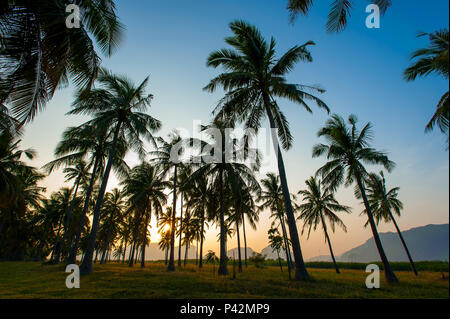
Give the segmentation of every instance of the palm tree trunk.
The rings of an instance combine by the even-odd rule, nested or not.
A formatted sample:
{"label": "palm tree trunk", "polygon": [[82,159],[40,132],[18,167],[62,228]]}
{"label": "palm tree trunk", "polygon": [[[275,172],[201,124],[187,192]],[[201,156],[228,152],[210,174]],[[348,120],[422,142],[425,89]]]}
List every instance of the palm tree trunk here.
{"label": "palm tree trunk", "polygon": [[149,207],[149,210],[147,215],[146,218],[144,226],[144,241],[142,249],[141,264],[141,268],[145,268],[145,255],[146,241],[147,235],[148,225],[150,221],[151,215],[151,207]]}
{"label": "palm tree trunk", "polygon": [[141,223],[142,218],[145,213],[144,211],[137,216],[136,215],[135,220],[136,218],[133,233],[133,247],[131,257],[129,260],[129,267],[133,267],[133,266],[136,262],[134,258],[136,257],[137,258],[139,252],[138,249],[139,246],[137,242],[138,242],[138,235],[139,227]]}
{"label": "palm tree trunk", "polygon": [[182,238],[183,218],[183,193],[181,193],[181,197],[180,214],[181,214],[180,219],[180,230],[179,239],[178,258],[178,267],[181,267],[181,261],[182,257],[181,256]]}
{"label": "palm tree trunk", "polygon": [[190,244],[186,243],[185,251],[184,260],[184,267],[185,267],[187,263],[187,259],[188,253],[189,245]]}
{"label": "palm tree trunk", "polygon": [[223,166],[221,165],[219,170],[220,196],[220,217],[219,215],[220,221],[220,263],[218,271],[218,275],[228,275],[226,249],[226,244],[227,236],[225,226],[225,214],[224,210],[223,177]]}
{"label": "palm tree trunk", "polygon": [[277,253],[280,269],[282,273],[283,271],[281,259],[279,253],[279,249],[277,249]]}
{"label": "palm tree trunk", "polygon": [[245,216],[244,213],[242,217],[243,221],[243,227],[244,243],[244,251],[245,265],[246,269],[248,266],[247,249],[246,231],[245,228]]}
{"label": "palm tree trunk", "polygon": [[80,274],[87,274],[92,273],[93,269],[92,260],[93,253],[95,246],[97,233],[98,231],[100,219],[100,212],[103,204],[103,200],[105,193],[110,173],[114,159],[116,154],[119,135],[121,126],[121,122],[118,122],[115,130],[112,148],[110,152],[108,162],[105,171],[100,189],[96,203],[93,213],[93,220],[92,229],[90,234],[89,239],[87,250],[82,264],[80,267]]}
{"label": "palm tree trunk", "polygon": [[62,225],[62,221],[64,216],[62,214],[59,219],[59,224],[58,229],[54,246],[50,259],[50,262],[54,262],[56,253],[58,248],[59,242],[60,233]]}
{"label": "palm tree trunk", "polygon": [[288,270],[289,277],[290,281],[292,279],[291,276],[292,262],[290,256],[290,248],[288,239],[287,234],[286,228],[284,222],[283,217],[280,213],[278,214],[280,221],[280,222],[282,229],[284,243],[286,258]]}
{"label": "palm tree trunk", "polygon": [[86,194],[86,198],[84,204],[83,211],[80,217],[79,227],[76,236],[75,242],[71,249],[68,260],[68,264],[76,264],[76,258],[78,251],[81,235],[85,221],[86,216],[90,201],[91,196],[95,182],[100,159],[96,157],[91,175],[90,183]]}
{"label": "palm tree trunk", "polygon": [[295,262],[295,280],[306,280],[310,278],[306,268],[302,254],[296,222],[292,205],[287,180],[284,163],[280,146],[279,147],[275,122],[270,107],[271,103],[269,101],[268,95],[265,98],[265,103],[266,111],[268,115],[272,133],[272,138],[275,151],[278,155],[278,166],[284,200],[288,223],[290,235]]}
{"label": "palm tree trunk", "polygon": [[203,266],[203,247],[204,235],[203,237],[204,231],[204,226],[205,220],[204,222],[205,216],[205,214],[204,209],[202,212],[201,225],[200,243],[199,263],[199,268],[202,268]]}
{"label": "palm tree trunk", "polygon": [[175,271],[174,259],[175,241],[176,219],[176,211],[177,189],[177,165],[175,165],[174,168],[174,176],[173,197],[172,218],[171,234],[170,247],[170,252],[169,263],[167,269],[169,271]]}
{"label": "palm tree trunk", "polygon": [[238,243],[238,270],[240,274],[242,271],[242,263],[241,250],[240,237],[239,224],[237,221],[236,224],[237,239]]}
{"label": "palm tree trunk", "polygon": [[330,239],[328,234],[327,227],[323,216],[321,213],[321,219],[325,235],[329,248],[333,263],[334,263],[335,269],[337,274],[340,274],[340,271],[337,264],[333,251]]}
{"label": "palm tree trunk", "polygon": [[168,261],[168,255],[169,247],[167,246],[165,250],[165,264],[167,267]]}
{"label": "palm tree trunk", "polygon": [[357,176],[357,183],[361,193],[366,210],[373,235],[375,242],[377,248],[383,265],[386,279],[388,283],[396,283],[399,281],[391,268],[388,260],[386,256],[380,239],[369,203],[366,194],[361,178]]}
{"label": "palm tree trunk", "polygon": [[125,240],[125,242],[122,258],[122,264],[125,263],[125,258],[127,247],[127,240]]}
{"label": "palm tree trunk", "polygon": [[410,263],[413,271],[416,276],[418,276],[418,272],[417,271],[413,260],[408,249],[405,241],[401,232],[393,215],[390,211],[389,212],[391,219],[392,220],[397,231],[399,237],[406,252]]}

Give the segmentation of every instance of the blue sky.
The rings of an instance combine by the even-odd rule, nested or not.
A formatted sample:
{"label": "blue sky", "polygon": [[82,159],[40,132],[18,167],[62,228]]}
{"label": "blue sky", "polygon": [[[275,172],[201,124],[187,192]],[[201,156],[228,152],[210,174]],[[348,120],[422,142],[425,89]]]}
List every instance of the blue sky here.
{"label": "blue sky", "polygon": [[[389,153],[398,167],[388,177],[388,184],[401,187],[400,196],[405,205],[404,215],[399,222],[404,229],[427,224],[448,222],[449,202],[449,157],[444,145],[445,138],[437,132],[425,135],[424,127],[432,115],[439,99],[448,89],[448,82],[434,75],[411,83],[403,82],[402,73],[409,63],[409,55],[413,50],[427,45],[427,38],[415,38],[418,31],[431,32],[449,25],[449,1],[431,0],[424,6],[422,1],[395,1],[393,6],[381,20],[381,29],[367,29],[365,25],[367,0],[355,0],[351,18],[347,30],[339,34],[327,34],[324,28],[331,1],[317,1],[307,18],[301,16],[291,25],[285,1],[263,0],[232,0],[160,1],[118,0],[118,14],[127,28],[123,43],[113,57],[103,59],[104,66],[118,73],[124,73],[138,83],[150,74],[149,90],[155,97],[150,113],[164,123],[160,135],[165,135],[174,128],[192,128],[193,119],[208,122],[212,109],[223,92],[209,94],[201,90],[220,70],[206,68],[206,58],[211,51],[225,47],[224,38],[230,34],[228,23],[236,19],[243,19],[257,26],[266,38],[274,36],[277,41],[277,51],[280,55],[294,45],[313,40],[317,44],[311,50],[314,59],[313,63],[299,64],[288,76],[289,82],[305,84],[319,84],[328,91],[322,96],[333,112],[346,117],[352,113],[357,114],[361,124],[371,121],[374,127],[374,146]],[[314,114],[309,114],[298,106],[286,101],[279,101],[290,122],[295,141],[294,146],[285,156],[289,182],[292,193],[304,187],[304,181],[323,164],[323,159],[311,159],[311,147],[320,141],[315,135],[329,115],[313,106]],[[59,91],[46,109],[28,129],[24,138],[24,145],[34,147],[40,154],[34,164],[40,166],[52,159],[52,152],[66,126],[82,124],[84,118],[63,116],[69,110],[73,95],[71,87]],[[341,189],[337,196],[344,204],[354,207],[353,215],[342,217],[350,230],[348,234],[338,231],[332,238],[338,254],[366,240],[370,235],[369,230],[361,228],[365,221],[359,215],[361,208],[353,196],[353,189]],[[306,258],[327,253],[322,234],[318,231],[308,242],[302,237]],[[265,212],[258,231],[250,234],[249,245],[258,250],[267,246],[266,235],[270,223]],[[50,192],[56,190],[63,181],[63,175],[57,173],[45,180]],[[216,246],[215,233],[208,235],[207,245],[214,250]],[[393,231],[392,226],[382,225],[380,231]],[[130,164],[138,163],[133,156],[129,156]],[[117,184],[113,177],[111,187]],[[234,239],[229,248],[235,247]]]}

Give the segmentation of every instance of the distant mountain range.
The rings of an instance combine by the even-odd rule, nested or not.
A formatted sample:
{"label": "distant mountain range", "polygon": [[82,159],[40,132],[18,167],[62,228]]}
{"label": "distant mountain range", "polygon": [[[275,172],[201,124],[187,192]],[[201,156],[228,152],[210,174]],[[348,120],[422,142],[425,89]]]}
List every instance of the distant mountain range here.
{"label": "distant mountain range", "polygon": [[[402,232],[403,236],[412,256],[413,260],[418,261],[430,261],[432,260],[449,261],[449,224],[443,224],[441,225],[429,225],[410,229]],[[336,257],[337,261],[346,262],[371,262],[380,260],[373,237],[365,242],[365,243],[350,250]],[[390,261],[408,261],[406,254],[396,232],[390,232],[386,233],[380,233],[380,237],[387,256]],[[312,258],[308,261],[331,261],[330,256],[325,255]]]}
{"label": "distant mountain range", "polygon": [[[449,224],[441,225],[429,225],[410,229],[402,232],[412,256],[415,261],[436,260],[449,261]],[[337,261],[348,262],[366,262],[379,261],[379,256],[373,238],[369,238],[365,243],[350,250],[336,257]],[[408,261],[405,253],[397,234],[392,231],[387,233],[380,233],[380,237],[387,256],[390,261]],[[146,260],[165,260],[165,251],[160,250],[158,244],[152,243],[146,249]],[[266,255],[266,259],[277,259],[277,253],[269,246],[261,250],[261,254]],[[331,261],[330,255],[322,255],[310,259],[307,261]],[[191,246],[188,252],[188,259],[196,259],[196,246]],[[238,259],[238,248],[228,250],[227,254],[229,258],[234,258]],[[250,257],[257,252],[248,246],[247,251],[247,256]],[[280,251],[280,257],[286,260],[284,251]],[[175,259],[178,259],[178,247],[175,248]],[[181,247],[182,257],[184,259],[185,247]],[[243,259],[244,253],[244,249],[242,246],[241,253]],[[215,254],[219,255],[218,250]]]}

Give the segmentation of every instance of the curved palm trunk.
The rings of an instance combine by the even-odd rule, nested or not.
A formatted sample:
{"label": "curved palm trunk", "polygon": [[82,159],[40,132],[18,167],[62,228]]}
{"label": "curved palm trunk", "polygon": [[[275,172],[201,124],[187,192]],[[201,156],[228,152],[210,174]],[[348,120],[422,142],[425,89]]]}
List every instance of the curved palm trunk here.
{"label": "curved palm trunk", "polygon": [[201,226],[200,244],[199,261],[199,268],[202,268],[203,266],[203,249],[204,235],[203,237],[204,231],[204,224],[205,214],[203,209],[202,213]]}
{"label": "curved palm trunk", "polygon": [[100,211],[102,207],[105,193],[109,177],[112,166],[117,149],[117,144],[119,136],[121,126],[121,122],[119,122],[115,130],[112,148],[110,152],[108,161],[102,181],[102,182],[96,203],[93,213],[93,218],[92,229],[89,238],[88,246],[86,252],[83,262],[80,267],[80,274],[87,274],[92,273],[93,269],[92,261],[93,253],[95,248],[96,238],[99,226],[100,218]]}
{"label": "curved palm trunk", "polygon": [[225,216],[224,207],[223,184],[223,167],[221,166],[219,170],[220,196],[220,217],[219,215],[220,223],[220,263],[218,271],[218,275],[228,275],[227,263],[226,248],[226,242],[227,236],[225,226]]}
{"label": "curved palm trunk", "polygon": [[58,248],[55,259],[55,263],[59,263],[61,258],[61,255],[63,248],[64,245],[67,240],[67,237],[69,233],[68,227],[69,229],[70,222],[78,191],[79,187],[80,181],[78,178],[75,185],[75,188],[71,203],[68,211],[66,215],[66,219],[64,225],[64,231],[62,241]]}
{"label": "curved palm trunk", "polygon": [[174,181],[173,198],[172,217],[172,221],[170,247],[170,254],[169,261],[167,269],[169,271],[175,271],[174,259],[175,241],[176,219],[176,210],[177,188],[177,167],[175,164],[174,171]]}
{"label": "curved palm trunk", "polygon": [[292,246],[295,262],[295,280],[306,280],[310,278],[306,268],[302,254],[296,222],[292,205],[286,175],[283,159],[276,132],[276,127],[274,119],[269,107],[270,105],[269,99],[266,95],[265,102],[266,111],[268,115],[272,133],[272,139],[275,151],[278,155],[278,166],[284,200]]}
{"label": "curved palm trunk", "polygon": [[78,250],[82,232],[91,197],[97,174],[98,167],[101,159],[97,157],[95,160],[93,169],[91,175],[90,183],[86,194],[86,198],[84,204],[83,211],[80,217],[79,227],[76,235],[75,242],[71,249],[68,260],[68,264],[76,264],[76,258]]}
{"label": "curved palm trunk", "polygon": [[330,239],[328,234],[327,227],[323,216],[321,213],[321,219],[325,235],[329,248],[333,263],[334,263],[335,269],[337,274],[340,274],[340,271],[337,264],[333,251]]}
{"label": "curved palm trunk", "polygon": [[241,250],[240,237],[239,224],[237,221],[236,224],[237,239],[238,243],[238,270],[241,274],[242,270],[242,265]]}
{"label": "curved palm trunk", "polygon": [[181,197],[180,214],[181,214],[180,219],[180,232],[179,239],[178,258],[178,267],[181,267],[181,261],[182,257],[181,256],[182,240],[183,218],[183,193],[181,193]]}
{"label": "curved palm trunk", "polygon": [[405,241],[401,232],[393,215],[390,211],[389,212],[391,219],[392,220],[397,231],[399,237],[401,241],[407,255],[413,271],[416,276],[418,276],[418,272],[417,271],[413,260],[408,249]]}
{"label": "curved palm trunk", "polygon": [[370,206],[360,177],[357,177],[357,183],[361,193],[363,200],[367,213],[369,221],[375,242],[378,251],[383,265],[386,279],[388,283],[396,283],[399,281],[391,268],[382,245],[376,226]]}
{"label": "curved palm trunk", "polygon": [[244,244],[244,253],[245,265],[246,269],[248,266],[247,249],[246,231],[245,228],[245,215],[242,216],[243,220],[243,228]]}

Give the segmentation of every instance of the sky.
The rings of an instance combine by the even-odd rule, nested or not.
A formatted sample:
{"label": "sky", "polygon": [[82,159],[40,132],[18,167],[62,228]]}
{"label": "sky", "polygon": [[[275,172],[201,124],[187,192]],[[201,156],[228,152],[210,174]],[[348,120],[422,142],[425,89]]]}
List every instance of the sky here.
{"label": "sky", "polygon": [[[223,39],[231,34],[228,25],[232,20],[241,19],[258,26],[266,40],[273,36],[276,40],[278,57],[293,46],[312,40],[317,44],[310,48],[313,58],[313,63],[299,63],[287,77],[289,82],[308,85],[318,84],[327,90],[321,97],[332,110],[346,118],[351,114],[357,114],[360,126],[370,121],[374,127],[373,147],[388,153],[397,166],[386,178],[389,187],[400,187],[400,198],[404,204],[404,210],[398,224],[404,230],[423,225],[449,223],[449,154],[445,147],[445,139],[438,131],[428,134],[423,133],[425,126],[431,117],[440,98],[448,89],[448,81],[433,75],[410,83],[403,81],[402,72],[408,66],[411,52],[428,44],[427,39],[415,37],[419,31],[430,32],[449,26],[449,2],[442,0],[429,1],[425,7],[422,1],[396,1],[381,21],[380,29],[369,29],[365,26],[367,1],[361,0],[354,1],[354,8],[346,30],[338,34],[327,34],[325,26],[331,1],[317,1],[307,17],[300,16],[294,23],[290,23],[285,1],[261,0],[198,0],[194,1],[180,0],[163,1],[117,0],[118,14],[126,29],[124,39],[117,52],[110,58],[103,57],[103,65],[117,73],[125,74],[138,83],[150,75],[149,90],[154,96],[150,114],[163,122],[163,127],[158,134],[164,137],[175,128],[193,130],[194,121],[209,122],[214,107],[223,94],[220,90],[210,95],[201,89],[221,71],[206,67],[206,58],[211,51],[226,47]],[[312,146],[322,141],[317,137],[317,132],[327,119],[329,114],[311,104],[314,114],[309,114],[299,106],[281,99],[279,104],[289,120],[294,142],[293,148],[284,154],[290,191],[294,193],[305,187],[305,181],[324,163],[324,159],[311,157]],[[73,86],[58,91],[46,108],[27,129],[22,143],[23,147],[32,147],[38,151],[38,158],[31,163],[39,167],[52,160],[54,149],[66,127],[82,124],[87,118],[80,116],[64,116],[70,109],[73,98]],[[331,238],[336,255],[363,243],[372,236],[370,230],[363,227],[365,219],[359,215],[362,209],[351,188],[340,188],[335,196],[342,204],[352,207],[352,214],[340,216],[348,228],[347,234],[338,228]],[[247,227],[248,246],[259,252],[268,245],[267,232],[270,226],[269,212],[262,212],[256,232]],[[321,230],[316,230],[309,239],[301,237],[301,246],[306,259],[329,253]],[[55,191],[65,183],[61,172],[56,172],[43,181],[49,193]],[[218,252],[217,231],[213,225],[207,235],[204,249]],[[139,164],[137,157],[130,153],[126,159],[131,166]],[[393,226],[383,224],[378,227],[380,232],[395,231]],[[109,189],[117,186],[117,178],[111,176]],[[157,241],[156,228],[151,229],[152,242]],[[228,242],[229,249],[237,246],[235,237]],[[378,172],[381,167],[369,167],[371,171]],[[303,223],[297,222],[300,230]]]}

